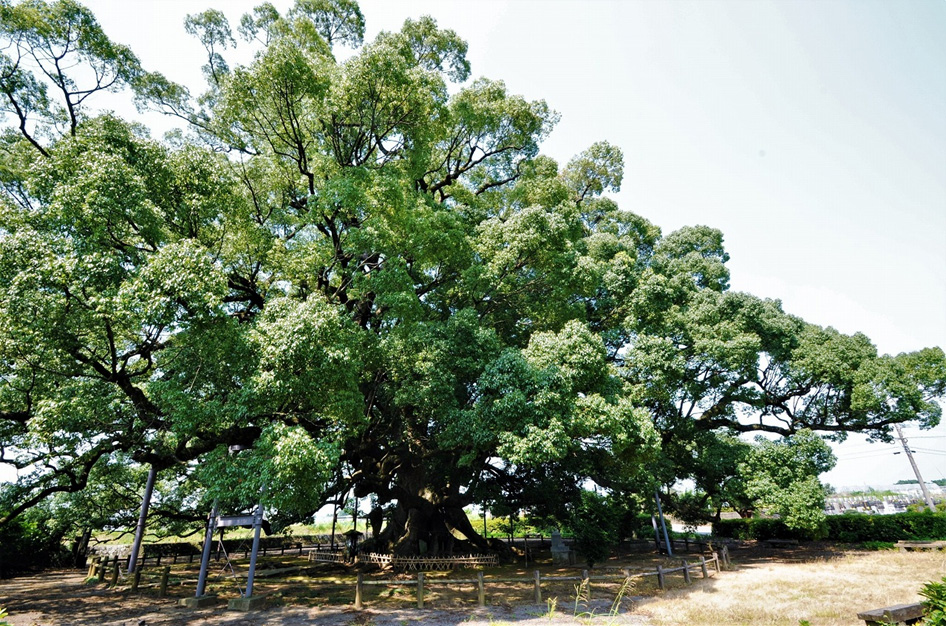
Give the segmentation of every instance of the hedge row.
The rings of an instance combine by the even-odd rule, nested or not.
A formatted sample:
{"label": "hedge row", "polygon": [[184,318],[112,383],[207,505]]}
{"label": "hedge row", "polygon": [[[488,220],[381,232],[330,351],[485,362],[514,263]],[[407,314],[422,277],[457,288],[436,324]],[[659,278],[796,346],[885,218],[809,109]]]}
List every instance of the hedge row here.
{"label": "hedge row", "polygon": [[918,513],[908,512],[890,515],[847,514],[827,517],[825,527],[814,533],[789,529],[778,519],[761,518],[722,520],[713,524],[714,535],[739,539],[792,539],[801,540],[824,539],[842,542],[892,541],[907,540],[946,540],[946,514],[925,512]]}

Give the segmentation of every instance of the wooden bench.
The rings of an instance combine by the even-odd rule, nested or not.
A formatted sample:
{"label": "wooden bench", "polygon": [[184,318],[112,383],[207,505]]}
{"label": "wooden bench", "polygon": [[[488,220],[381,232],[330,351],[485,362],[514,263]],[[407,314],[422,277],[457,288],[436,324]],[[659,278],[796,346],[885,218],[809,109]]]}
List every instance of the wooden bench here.
{"label": "wooden bench", "polygon": [[912,604],[902,604],[868,611],[857,614],[858,619],[866,621],[866,626],[879,626],[893,624],[915,624],[920,622],[924,615],[924,609],[922,603],[916,603]]}
{"label": "wooden bench", "polygon": [[895,543],[900,552],[910,550],[933,550],[946,549],[946,541],[906,541],[902,540]]}

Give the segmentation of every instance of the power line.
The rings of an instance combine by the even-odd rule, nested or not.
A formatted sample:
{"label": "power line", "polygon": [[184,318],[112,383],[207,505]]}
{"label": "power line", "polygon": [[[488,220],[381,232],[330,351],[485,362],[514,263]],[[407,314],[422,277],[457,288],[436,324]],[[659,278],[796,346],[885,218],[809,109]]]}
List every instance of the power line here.
{"label": "power line", "polygon": [[920,452],[926,454],[930,454],[937,455],[946,456],[946,451],[934,449],[928,449],[920,447],[914,447],[911,449],[915,452]]}

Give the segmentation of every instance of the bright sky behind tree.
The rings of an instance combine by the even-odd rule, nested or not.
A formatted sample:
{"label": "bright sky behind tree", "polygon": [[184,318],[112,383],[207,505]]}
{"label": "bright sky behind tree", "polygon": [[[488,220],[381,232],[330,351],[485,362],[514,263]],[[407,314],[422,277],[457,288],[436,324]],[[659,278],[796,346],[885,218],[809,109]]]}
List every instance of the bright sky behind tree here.
{"label": "bright sky behind tree", "polygon": [[[542,149],[562,164],[595,141],[606,140],[624,149],[626,175],[618,203],[658,224],[666,234],[684,225],[705,224],[722,230],[731,259],[732,289],[783,300],[784,309],[811,322],[868,335],[883,354],[946,345],[946,36],[946,1],[822,0],[818,2],[726,0],[478,0],[360,1],[367,24],[366,42],[382,30],[398,30],[406,17],[430,16],[468,41],[472,75],[504,80],[511,92],[546,100],[563,118]],[[212,7],[225,11],[235,31],[241,15],[259,2],[251,0],[86,0],[110,38],[131,46],[146,67],[201,92],[204,49],[183,31],[183,16]],[[866,444],[854,437],[838,449],[839,466],[821,478],[836,486],[880,485],[914,477],[905,458],[892,446]],[[925,479],[946,478],[946,425],[929,432],[905,428]],[[170,122],[148,118],[151,128],[165,130]],[[272,0],[280,12],[290,7],[290,0]]]}

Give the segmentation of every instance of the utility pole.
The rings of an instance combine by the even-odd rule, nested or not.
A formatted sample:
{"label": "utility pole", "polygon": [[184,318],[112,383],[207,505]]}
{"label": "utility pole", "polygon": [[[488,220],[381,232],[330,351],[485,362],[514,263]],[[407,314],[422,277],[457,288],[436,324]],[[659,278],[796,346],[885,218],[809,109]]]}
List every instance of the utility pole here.
{"label": "utility pole", "polygon": [[936,512],[936,507],[922,477],[905,438],[903,435],[902,430],[899,424],[894,424],[895,429],[912,467],[923,494],[926,502],[931,512]]}

